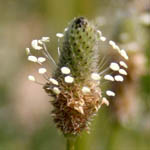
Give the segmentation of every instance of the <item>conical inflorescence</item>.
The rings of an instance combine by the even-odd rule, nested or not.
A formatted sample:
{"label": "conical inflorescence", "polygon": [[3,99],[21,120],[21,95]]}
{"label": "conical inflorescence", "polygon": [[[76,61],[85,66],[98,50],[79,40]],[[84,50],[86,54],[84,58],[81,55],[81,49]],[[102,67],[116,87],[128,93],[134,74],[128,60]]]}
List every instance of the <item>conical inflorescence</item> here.
{"label": "conical inflorescence", "polygon": [[[62,131],[64,135],[77,135],[84,130],[89,131],[89,125],[92,118],[103,104],[109,105],[109,101],[107,100],[105,96],[111,97],[116,96],[114,92],[110,90],[102,91],[103,79],[112,82],[123,82],[124,78],[127,74],[127,69],[128,67],[125,61],[129,60],[128,59],[128,55],[124,49],[120,49],[118,45],[113,41],[107,41],[105,37],[102,35],[101,31],[97,30],[95,26],[83,17],[78,17],[73,20],[65,30],[64,34],[60,33],[56,34],[58,38],[59,44],[58,51],[59,59],[57,64],[51,56],[46,47],[46,42],[49,42],[50,38],[48,37],[43,37],[39,40],[33,40],[31,44],[34,50],[45,56],[34,56],[31,52],[29,48],[25,49],[28,55],[28,60],[35,63],[43,67],[39,67],[38,72],[43,76],[46,81],[44,84],[37,81],[33,75],[29,75],[28,79],[39,84],[42,84],[45,91],[52,97],[51,100],[52,106],[53,104],[52,116],[57,127]],[[103,59],[100,61],[98,57],[100,53],[98,46],[99,42],[108,42],[108,45],[119,54],[122,58],[117,62],[110,62],[109,66],[100,72],[98,68],[101,63],[103,67]],[[43,66],[46,61],[52,61],[56,67],[51,76],[47,73],[47,69]],[[110,74],[106,73],[108,70],[112,70]],[[60,38],[62,42],[60,44]]]}

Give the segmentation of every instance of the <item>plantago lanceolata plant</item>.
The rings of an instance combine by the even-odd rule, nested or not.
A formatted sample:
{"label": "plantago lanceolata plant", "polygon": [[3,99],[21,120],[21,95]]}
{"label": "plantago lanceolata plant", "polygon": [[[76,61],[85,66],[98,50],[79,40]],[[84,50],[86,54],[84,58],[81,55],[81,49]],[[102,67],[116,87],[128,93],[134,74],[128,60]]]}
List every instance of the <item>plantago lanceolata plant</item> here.
{"label": "plantago lanceolata plant", "polygon": [[[49,42],[49,37],[43,37],[39,40],[33,40],[31,44],[33,49],[41,52],[44,56],[41,57],[33,56],[29,48],[26,49],[28,56],[28,60],[33,62],[39,64],[39,68],[38,72],[46,79],[46,83],[41,83],[34,78],[33,74],[28,76],[29,80],[43,85],[44,90],[52,97],[51,103],[53,104],[52,116],[57,127],[57,128],[61,130],[65,136],[75,136],[79,134],[84,130],[89,131],[89,127],[92,117],[96,115],[97,112],[103,104],[109,105],[109,100],[108,102],[107,97],[111,97],[116,96],[114,92],[110,90],[102,91],[103,80],[101,79],[107,80],[113,82],[123,82],[124,78],[127,74],[126,70],[128,67],[124,60],[129,60],[125,50],[121,49],[113,41],[109,41],[102,35],[101,31],[97,30],[95,26],[83,17],[79,17],[74,19],[64,31],[64,33],[57,33],[56,35],[62,42],[58,48],[58,52],[59,58],[58,65],[54,60],[48,51],[46,47],[46,42]],[[103,70],[104,71],[99,72],[99,55],[100,48],[99,50],[100,41],[104,42],[108,42],[108,46],[109,45],[121,55],[123,60],[120,60],[120,62],[111,62],[109,66]],[[45,61],[49,61],[55,64],[55,69],[52,75],[48,77],[47,69],[42,66]],[[116,74],[105,74],[110,70]]]}

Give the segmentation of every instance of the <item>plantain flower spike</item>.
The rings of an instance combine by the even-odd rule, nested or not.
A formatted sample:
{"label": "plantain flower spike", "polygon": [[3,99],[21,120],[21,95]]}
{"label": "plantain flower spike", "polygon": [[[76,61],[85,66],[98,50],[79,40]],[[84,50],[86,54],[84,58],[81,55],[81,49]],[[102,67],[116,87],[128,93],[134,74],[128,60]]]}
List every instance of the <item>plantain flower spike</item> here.
{"label": "plantain flower spike", "polygon": [[[106,37],[105,40],[101,40],[102,35],[101,31],[97,30],[95,26],[83,17],[79,17],[74,19],[64,31],[64,33],[59,33],[55,35],[58,37],[58,42],[63,41],[59,44],[58,51],[59,59],[57,65],[49,53],[44,42],[48,41],[38,40],[34,40],[31,45],[35,50],[42,51],[46,58],[52,61],[55,65],[55,70],[49,78],[46,68],[40,67],[39,73],[45,78],[47,82],[43,84],[44,90],[53,98],[51,102],[53,106],[52,115],[54,121],[57,127],[62,131],[64,135],[76,135],[80,134],[84,130],[89,130],[89,124],[92,119],[96,114],[100,107],[104,104],[108,106],[110,102],[105,98],[109,96],[112,97],[116,94],[108,88],[104,97],[101,91],[101,83],[102,77],[104,80],[116,82],[123,81],[124,77],[119,75],[119,69],[122,68],[123,69],[119,62],[112,62],[106,69],[101,72],[98,71],[99,61],[98,53],[99,50],[98,45],[100,41],[106,42]],[[126,61],[127,55],[124,50],[122,55],[120,48],[114,43],[111,47],[120,54],[119,55],[123,57],[122,63],[125,64],[124,60]],[[104,74],[108,69],[115,72],[118,74],[117,78],[112,75]],[[36,60],[40,59],[32,55],[30,50],[28,58],[32,57],[37,58]],[[43,65],[43,61],[35,61],[40,65]],[[40,83],[34,78],[34,82]],[[110,41],[108,41],[109,46]],[[45,64],[46,59],[44,59]],[[31,62],[31,59],[28,60]]]}

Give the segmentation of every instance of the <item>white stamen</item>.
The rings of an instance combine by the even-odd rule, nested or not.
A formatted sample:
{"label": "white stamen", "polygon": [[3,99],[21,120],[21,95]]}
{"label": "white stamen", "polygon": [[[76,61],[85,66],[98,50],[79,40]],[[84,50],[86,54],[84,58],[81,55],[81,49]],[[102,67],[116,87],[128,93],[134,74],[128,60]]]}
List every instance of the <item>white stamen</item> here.
{"label": "white stamen", "polygon": [[30,55],[32,56],[28,56],[28,60],[32,62],[37,62],[37,57]]}
{"label": "white stamen", "polygon": [[46,68],[39,68],[39,71],[38,69],[39,74],[43,74],[47,72]]}
{"label": "white stamen", "polygon": [[102,35],[102,32],[99,30],[97,30],[97,32],[101,38]]}
{"label": "white stamen", "polygon": [[64,31],[66,32],[68,29],[69,28],[65,28]]}
{"label": "white stamen", "polygon": [[113,48],[114,49],[118,50],[119,52],[120,50],[120,49],[118,45],[113,41],[109,41],[109,43]]}
{"label": "white stamen", "polygon": [[38,57],[38,62],[41,63],[45,62],[46,60],[46,58],[42,57]]}
{"label": "white stamen", "polygon": [[108,74],[104,76],[104,78],[105,80],[114,81],[114,80],[113,76],[112,76]]}
{"label": "white stamen", "polygon": [[123,82],[124,79],[123,78],[121,75],[116,75],[114,78],[115,80],[119,82]]}
{"label": "white stamen", "polygon": [[100,38],[101,41],[106,41],[106,37],[102,36]]}
{"label": "white stamen", "polygon": [[61,93],[61,92],[58,87],[54,87],[53,90],[54,93],[57,94],[57,95]]}
{"label": "white stamen", "polygon": [[128,60],[128,56],[125,50],[123,48],[120,52],[120,55],[127,60]]}
{"label": "white stamen", "polygon": [[28,48],[26,48],[26,54],[29,55],[30,53],[30,49]]}
{"label": "white stamen", "polygon": [[50,40],[50,38],[48,37],[42,37],[41,41],[45,42],[49,42]]}
{"label": "white stamen", "polygon": [[127,75],[127,72],[123,69],[119,69],[119,73],[123,75]]}
{"label": "white stamen", "polygon": [[108,96],[115,96],[115,93],[113,91],[107,90],[106,93]]}
{"label": "white stamen", "polygon": [[104,105],[109,106],[109,102],[106,98],[105,96],[104,98],[103,96],[101,105],[106,104]]}
{"label": "white stamen", "polygon": [[60,38],[62,38],[64,35],[61,33],[57,33],[56,36]]}
{"label": "white stamen", "polygon": [[100,76],[98,73],[92,73],[91,76],[92,79],[95,80],[100,80],[101,77]]}
{"label": "white stamen", "polygon": [[85,86],[82,88],[82,92],[85,93],[89,93],[91,91],[90,88],[89,88],[86,86]]}
{"label": "white stamen", "polygon": [[35,82],[35,77],[31,75],[29,75],[28,78],[28,80]]}
{"label": "white stamen", "polygon": [[53,78],[49,78],[49,80],[52,84],[57,85],[58,85],[58,81],[57,80]]}
{"label": "white stamen", "polygon": [[32,47],[36,50],[41,50],[42,48],[42,47],[38,45],[38,40],[33,40],[31,43]]}
{"label": "white stamen", "polygon": [[114,71],[118,71],[120,68],[118,64],[114,62],[112,62],[109,67],[111,68],[109,69],[112,69]]}
{"label": "white stamen", "polygon": [[124,67],[124,68],[128,68],[127,64],[123,61],[120,61],[120,65]]}
{"label": "white stamen", "polygon": [[43,41],[42,40],[38,40],[38,43],[42,45],[43,43]]}
{"label": "white stamen", "polygon": [[64,80],[65,80],[66,83],[73,83],[74,82],[74,78],[70,76],[66,76]]}
{"label": "white stamen", "polygon": [[65,74],[69,74],[70,73],[70,69],[67,67],[62,67],[61,70],[62,73]]}

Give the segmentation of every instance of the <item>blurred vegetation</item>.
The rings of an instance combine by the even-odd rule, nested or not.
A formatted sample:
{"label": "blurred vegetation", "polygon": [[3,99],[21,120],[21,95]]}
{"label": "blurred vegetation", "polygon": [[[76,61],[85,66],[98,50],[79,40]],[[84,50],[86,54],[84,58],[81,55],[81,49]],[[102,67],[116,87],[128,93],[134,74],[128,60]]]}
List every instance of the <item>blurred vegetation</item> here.
{"label": "blurred vegetation", "polygon": [[[129,78],[122,88],[120,89],[128,89],[129,86],[134,91],[134,95],[131,90],[131,95],[130,100],[134,100],[134,104],[130,106],[131,110],[138,106],[139,110],[131,112],[134,113],[132,120],[128,119],[131,114],[125,111],[124,112],[125,117],[128,113],[128,115],[125,123],[118,116],[116,109],[112,109],[112,108],[117,100],[122,101],[125,97],[122,95],[112,100],[110,107],[101,109],[98,115],[92,125],[91,134],[83,133],[77,141],[76,150],[150,150],[150,61],[150,21],[142,18],[143,14],[147,14],[150,15],[150,3],[146,0],[4,0],[0,0],[0,69],[1,67],[0,76],[0,150],[58,150],[65,150],[65,141],[62,135],[56,129],[51,119],[50,114],[51,107],[48,101],[49,99],[40,86],[28,82],[26,78],[29,73],[35,71],[34,66],[30,65],[26,60],[24,49],[30,45],[30,40],[44,36],[50,36],[51,40],[49,45],[50,51],[57,62],[57,56],[56,52],[57,46],[57,39],[54,35],[58,32],[62,32],[70,20],[77,16],[84,16],[96,23],[100,30],[109,38],[115,40],[118,44],[127,49],[131,58],[129,62],[133,69],[129,70]],[[120,109],[125,107],[117,105]],[[125,90],[124,92],[129,93],[129,92]]]}

